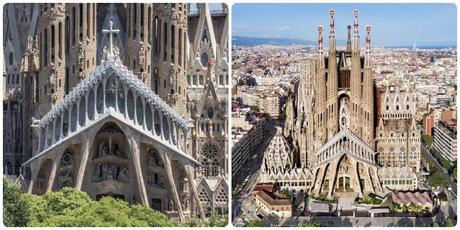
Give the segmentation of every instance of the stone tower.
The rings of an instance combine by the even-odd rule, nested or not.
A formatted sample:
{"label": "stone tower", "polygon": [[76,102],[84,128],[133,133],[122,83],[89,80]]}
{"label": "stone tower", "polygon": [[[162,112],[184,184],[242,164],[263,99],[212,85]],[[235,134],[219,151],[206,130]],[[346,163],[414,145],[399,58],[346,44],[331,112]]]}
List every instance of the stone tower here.
{"label": "stone tower", "polygon": [[327,138],[329,139],[333,137],[338,131],[337,127],[338,121],[338,86],[337,63],[335,60],[336,56],[336,49],[335,26],[334,17],[335,11],[333,10],[329,10],[330,18],[330,25],[329,46],[328,50],[329,56],[328,66],[328,69],[325,77],[327,90],[327,97],[326,101],[327,109],[326,107],[327,127]]}
{"label": "stone tower", "polygon": [[42,117],[51,107],[51,106],[61,99],[65,93],[62,85],[65,79],[65,69],[64,69],[66,57],[64,53],[64,30],[65,16],[66,9],[65,4],[40,4],[39,9],[40,19],[38,22],[37,36],[39,40],[40,64],[38,75],[44,77],[39,77],[38,87],[39,95],[39,104],[37,116]]}
{"label": "stone tower", "polygon": [[43,116],[50,108],[66,94],[96,66],[96,22],[95,18],[96,10],[96,4],[39,4],[40,18],[38,22],[38,29],[37,33],[40,45],[39,49],[40,53],[40,76],[48,76],[45,78],[41,78],[38,85],[39,89],[39,110],[38,117]]}
{"label": "stone tower", "polygon": [[353,35],[351,57],[350,84],[350,99],[352,108],[350,110],[350,127],[353,133],[359,137],[370,146],[375,146],[373,140],[374,130],[373,113],[374,115],[373,84],[371,72],[369,56],[370,50],[370,27],[367,28],[366,51],[366,55],[363,60],[360,54],[360,48],[358,28],[358,19],[359,11],[355,9],[353,13],[354,16]]}
{"label": "stone tower", "polygon": [[[301,131],[309,134],[306,138],[298,143],[300,149],[307,149],[299,152],[300,163],[304,167],[315,163],[315,152],[328,142],[342,130],[346,128],[368,145],[375,149],[374,130],[374,102],[372,72],[370,68],[370,26],[366,26],[366,51],[365,56],[361,57],[358,30],[358,11],[354,10],[354,23],[353,40],[350,33],[351,26],[348,26],[348,41],[346,50],[337,50],[336,45],[334,10],[329,10],[330,22],[329,44],[328,51],[324,51],[323,34],[323,26],[318,27],[318,55],[316,59],[306,61],[301,79],[301,87],[308,92],[299,100],[301,104],[305,104],[312,109],[303,108],[298,113],[299,118],[309,120],[300,124]],[[345,108],[347,114],[345,118],[340,108]],[[344,117],[346,123],[344,127],[340,118]]]}
{"label": "stone tower", "polygon": [[150,76],[151,78],[151,53],[153,36],[151,36],[153,18],[152,20],[153,12],[153,6],[156,4],[133,3],[135,4],[127,4],[126,10],[127,16],[126,29],[127,33],[126,46],[127,48],[125,58],[126,65],[145,83],[149,86],[151,86]]}
{"label": "stone tower", "polygon": [[168,4],[161,4],[154,10],[153,21],[153,44],[154,49],[152,53],[152,66],[153,74],[151,80],[151,89],[161,97],[182,116],[186,116],[186,92],[187,82],[185,77],[187,69],[187,54],[186,50],[188,41],[187,38],[187,16],[188,9],[187,4],[179,3],[172,3]]}
{"label": "stone tower", "polygon": [[65,74],[62,85],[65,95],[82,80],[87,76],[96,65],[96,45],[97,41],[96,20],[96,4],[88,3],[80,3],[78,4],[66,4],[65,31]]}

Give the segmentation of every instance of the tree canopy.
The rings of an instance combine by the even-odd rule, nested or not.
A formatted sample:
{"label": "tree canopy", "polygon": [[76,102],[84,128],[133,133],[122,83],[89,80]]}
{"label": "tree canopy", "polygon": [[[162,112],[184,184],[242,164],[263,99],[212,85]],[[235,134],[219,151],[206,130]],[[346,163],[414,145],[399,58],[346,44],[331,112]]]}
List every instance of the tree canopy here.
{"label": "tree canopy", "polygon": [[193,222],[183,223],[172,221],[169,217],[162,213],[141,205],[130,205],[125,201],[108,197],[103,197],[98,201],[91,199],[86,192],[78,191],[72,188],[64,188],[55,192],[49,192],[43,195],[34,195],[22,193],[19,187],[13,185],[4,178],[4,214],[4,225],[9,226],[52,227],[155,227],[178,226],[225,226],[228,220],[227,216],[213,215],[207,223],[202,223],[197,220]]}

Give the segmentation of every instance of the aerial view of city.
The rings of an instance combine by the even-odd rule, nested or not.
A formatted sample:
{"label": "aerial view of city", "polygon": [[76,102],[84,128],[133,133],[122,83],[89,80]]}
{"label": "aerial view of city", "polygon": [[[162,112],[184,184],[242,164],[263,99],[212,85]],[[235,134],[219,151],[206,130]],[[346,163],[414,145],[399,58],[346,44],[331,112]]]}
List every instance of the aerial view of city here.
{"label": "aerial view of city", "polygon": [[232,78],[231,101],[232,183],[231,220],[234,226],[342,227],[451,227],[457,224],[457,111],[456,107],[457,85],[457,13],[455,4],[234,4],[232,10]]}

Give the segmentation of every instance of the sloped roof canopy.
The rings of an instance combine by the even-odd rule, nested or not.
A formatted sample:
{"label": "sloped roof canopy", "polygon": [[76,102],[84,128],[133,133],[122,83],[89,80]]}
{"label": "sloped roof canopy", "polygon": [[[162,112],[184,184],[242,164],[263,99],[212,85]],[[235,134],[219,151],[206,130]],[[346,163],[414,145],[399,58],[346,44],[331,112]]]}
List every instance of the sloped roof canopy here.
{"label": "sloped roof canopy", "polygon": [[185,143],[188,130],[191,125],[172,109],[157,95],[152,91],[117,59],[113,60],[105,60],[98,66],[67,95],[61,101],[54,105],[48,113],[40,120],[34,120],[32,125],[38,133],[39,138],[38,149],[31,160],[53,148],[69,138],[78,134],[104,118],[111,116],[120,118],[129,125],[145,135],[163,144],[178,153],[195,162],[193,158],[185,153]]}

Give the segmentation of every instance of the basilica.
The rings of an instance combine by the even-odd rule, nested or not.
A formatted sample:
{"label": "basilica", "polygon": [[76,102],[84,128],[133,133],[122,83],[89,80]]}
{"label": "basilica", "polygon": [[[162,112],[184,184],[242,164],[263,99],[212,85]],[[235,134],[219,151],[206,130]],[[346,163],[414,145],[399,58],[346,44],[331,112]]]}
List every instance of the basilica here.
{"label": "basilica", "polygon": [[[286,120],[282,136],[278,134],[272,140],[277,148],[269,147],[262,170],[260,182],[272,182],[283,188],[335,197],[350,194],[360,197],[370,193],[383,196],[393,190],[412,190],[417,188],[417,180],[420,169],[420,133],[415,122],[415,97],[408,86],[397,86],[389,85],[383,88],[376,87],[371,66],[371,26],[365,26],[365,50],[361,52],[357,9],[353,13],[353,26],[348,25],[347,45],[342,49],[337,48],[335,31],[334,10],[330,10],[329,46],[327,50],[324,49],[322,25],[318,27],[318,50],[316,56],[303,61],[302,74],[286,104]],[[266,164],[268,158],[279,158],[276,164]]]}
{"label": "basilica", "polygon": [[97,4],[91,3],[31,4],[8,4],[4,6],[3,48],[4,52],[3,88],[3,166],[5,175],[19,178],[26,192],[40,194],[68,187],[87,192],[93,199],[110,196],[132,203],[139,203],[160,211],[182,221],[189,217],[205,218],[213,213],[226,213],[228,208],[227,98],[229,91],[228,68],[228,11],[226,5],[214,4],[213,9],[207,4]]}

